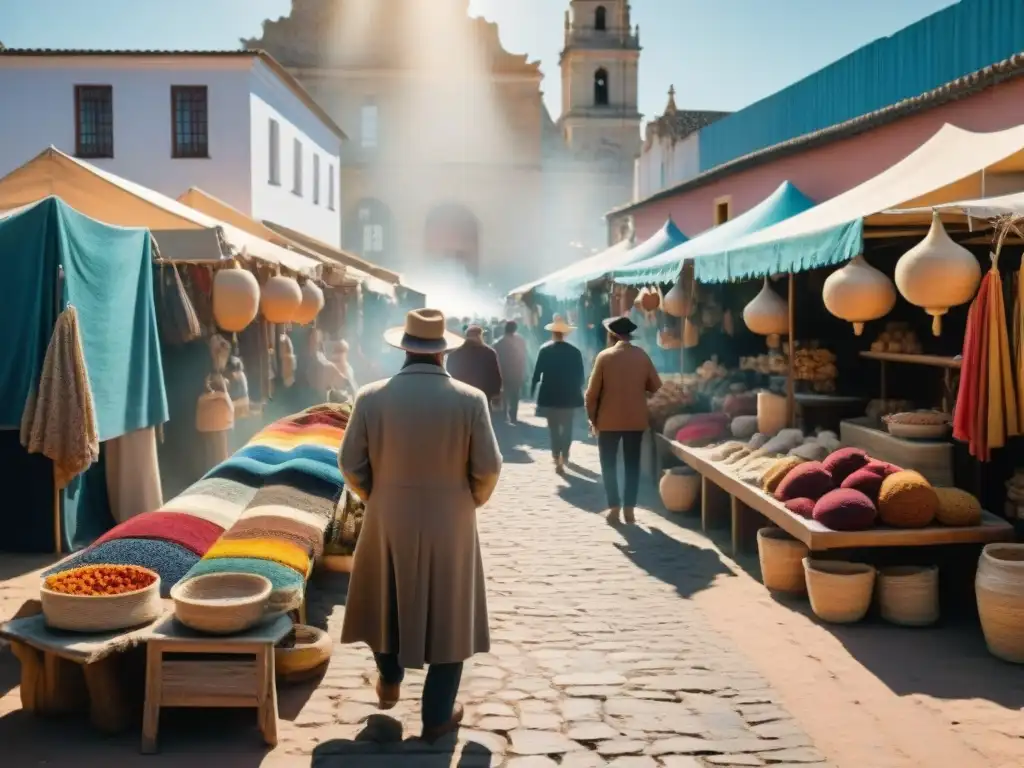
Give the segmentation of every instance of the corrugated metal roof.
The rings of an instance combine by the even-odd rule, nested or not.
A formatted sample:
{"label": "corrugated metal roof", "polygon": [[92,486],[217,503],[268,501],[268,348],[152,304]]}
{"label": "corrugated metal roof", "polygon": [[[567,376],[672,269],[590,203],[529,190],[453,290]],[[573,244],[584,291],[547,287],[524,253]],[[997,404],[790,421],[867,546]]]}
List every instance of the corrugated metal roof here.
{"label": "corrugated metal roof", "polygon": [[[1000,83],[1024,75],[1024,51],[997,63],[945,84],[928,92],[830,127],[800,136],[748,154],[702,172],[692,178],[631,203],[615,208],[607,213],[606,217],[625,215],[646,205],[702,186],[717,179],[822,145],[853,136],[896,121],[914,113],[934,108],[949,102],[968,97]],[[702,130],[701,134],[702,152],[704,135]]]}
{"label": "corrugated metal roof", "polygon": [[176,57],[231,58],[242,58],[259,59],[271,69],[282,81],[321,121],[330,130],[341,140],[347,140],[347,136],[341,128],[313,98],[297,79],[268,52],[258,49],[212,50],[102,49],[7,48],[0,46],[0,58],[60,57]]}

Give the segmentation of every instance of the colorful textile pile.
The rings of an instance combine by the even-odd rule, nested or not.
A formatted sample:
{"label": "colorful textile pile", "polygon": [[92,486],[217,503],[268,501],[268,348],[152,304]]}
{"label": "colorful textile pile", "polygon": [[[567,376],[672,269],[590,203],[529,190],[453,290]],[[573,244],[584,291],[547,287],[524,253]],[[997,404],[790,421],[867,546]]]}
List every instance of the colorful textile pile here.
{"label": "colorful textile pile", "polygon": [[248,445],[207,474],[207,480],[248,480],[261,486],[240,517],[189,571],[186,578],[213,573],[250,573],[266,576],[273,586],[270,602],[271,610],[291,610],[301,606],[305,587],[316,557],[322,553],[325,532],[343,487],[337,456],[350,411],[348,405],[328,404],[279,420],[256,435]]}
{"label": "colorful textile pile", "polygon": [[161,595],[167,597],[171,588],[201,559],[226,530],[236,522],[257,492],[258,483],[251,479],[210,478],[198,481],[177,497],[169,501],[159,510],[141,514],[113,528],[89,546],[46,571],[47,575],[83,565],[97,564],[134,565],[151,569],[161,576]]}

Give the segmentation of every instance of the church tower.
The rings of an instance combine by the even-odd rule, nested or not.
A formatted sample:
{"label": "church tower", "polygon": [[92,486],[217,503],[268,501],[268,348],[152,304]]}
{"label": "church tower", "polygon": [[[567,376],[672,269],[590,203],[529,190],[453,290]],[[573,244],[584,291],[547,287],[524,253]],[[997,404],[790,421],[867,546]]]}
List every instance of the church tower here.
{"label": "church tower", "polygon": [[639,151],[641,115],[638,111],[638,70],[640,54],[639,29],[632,26],[630,15],[630,3],[626,0],[571,0],[565,19],[564,44],[560,60],[562,83],[562,108],[559,123],[565,143],[575,155],[628,164],[629,170]]}

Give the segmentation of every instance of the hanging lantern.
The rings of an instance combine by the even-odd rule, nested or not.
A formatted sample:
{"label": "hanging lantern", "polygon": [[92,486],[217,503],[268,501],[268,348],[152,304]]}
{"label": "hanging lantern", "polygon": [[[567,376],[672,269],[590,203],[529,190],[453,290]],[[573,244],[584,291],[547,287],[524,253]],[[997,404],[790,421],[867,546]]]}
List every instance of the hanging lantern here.
{"label": "hanging lantern", "polygon": [[279,274],[271,277],[262,288],[260,303],[260,310],[267,321],[274,324],[287,324],[293,322],[303,300],[302,290],[294,279]]}
{"label": "hanging lantern", "polygon": [[934,212],[931,227],[924,240],[901,257],[895,268],[895,282],[900,293],[909,303],[922,308],[933,317],[932,330],[935,337],[941,334],[941,318],[950,308],[970,301],[978,288],[981,278],[981,268],[975,256],[968,250],[951,239],[945,229],[938,214]]}
{"label": "hanging lantern", "polygon": [[247,270],[240,268],[235,261],[231,264],[218,270],[214,276],[212,288],[212,310],[217,326],[226,332],[235,333],[243,331],[256,317],[260,304],[260,291],[258,282],[253,274]]}
{"label": "hanging lantern", "polygon": [[673,285],[673,286],[664,297],[662,304],[662,310],[667,314],[674,317],[684,317],[689,314],[690,306],[690,302],[684,288],[682,278]]}
{"label": "hanging lantern", "polygon": [[303,326],[311,324],[325,305],[325,298],[321,289],[311,280],[305,280],[301,286],[301,303],[295,314],[292,322]]}
{"label": "hanging lantern", "polygon": [[750,331],[756,334],[766,336],[774,334],[786,335],[789,331],[788,320],[788,304],[770,287],[768,277],[765,277],[763,287],[759,294],[743,309],[743,319]]}
{"label": "hanging lantern", "polygon": [[656,311],[661,303],[661,298],[659,293],[654,289],[647,287],[640,291],[634,303],[635,306],[643,311],[648,313]]}
{"label": "hanging lantern", "polygon": [[866,322],[878,319],[888,314],[895,305],[896,297],[895,287],[889,278],[866,262],[862,255],[858,255],[841,269],[832,273],[825,281],[823,289],[823,299],[825,307],[833,315],[854,325],[854,335],[861,336]]}

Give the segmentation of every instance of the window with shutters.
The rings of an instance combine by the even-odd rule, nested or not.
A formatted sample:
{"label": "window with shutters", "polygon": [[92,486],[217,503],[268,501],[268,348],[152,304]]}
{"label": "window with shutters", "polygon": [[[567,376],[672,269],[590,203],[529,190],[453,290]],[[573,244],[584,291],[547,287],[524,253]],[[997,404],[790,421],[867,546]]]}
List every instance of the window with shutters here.
{"label": "window with shutters", "polygon": [[208,94],[206,86],[171,86],[172,112],[172,157],[177,158],[209,158],[208,115]]}
{"label": "window with shutters", "polygon": [[113,132],[112,85],[76,85],[74,93],[75,99],[76,156],[82,158],[113,158]]}

